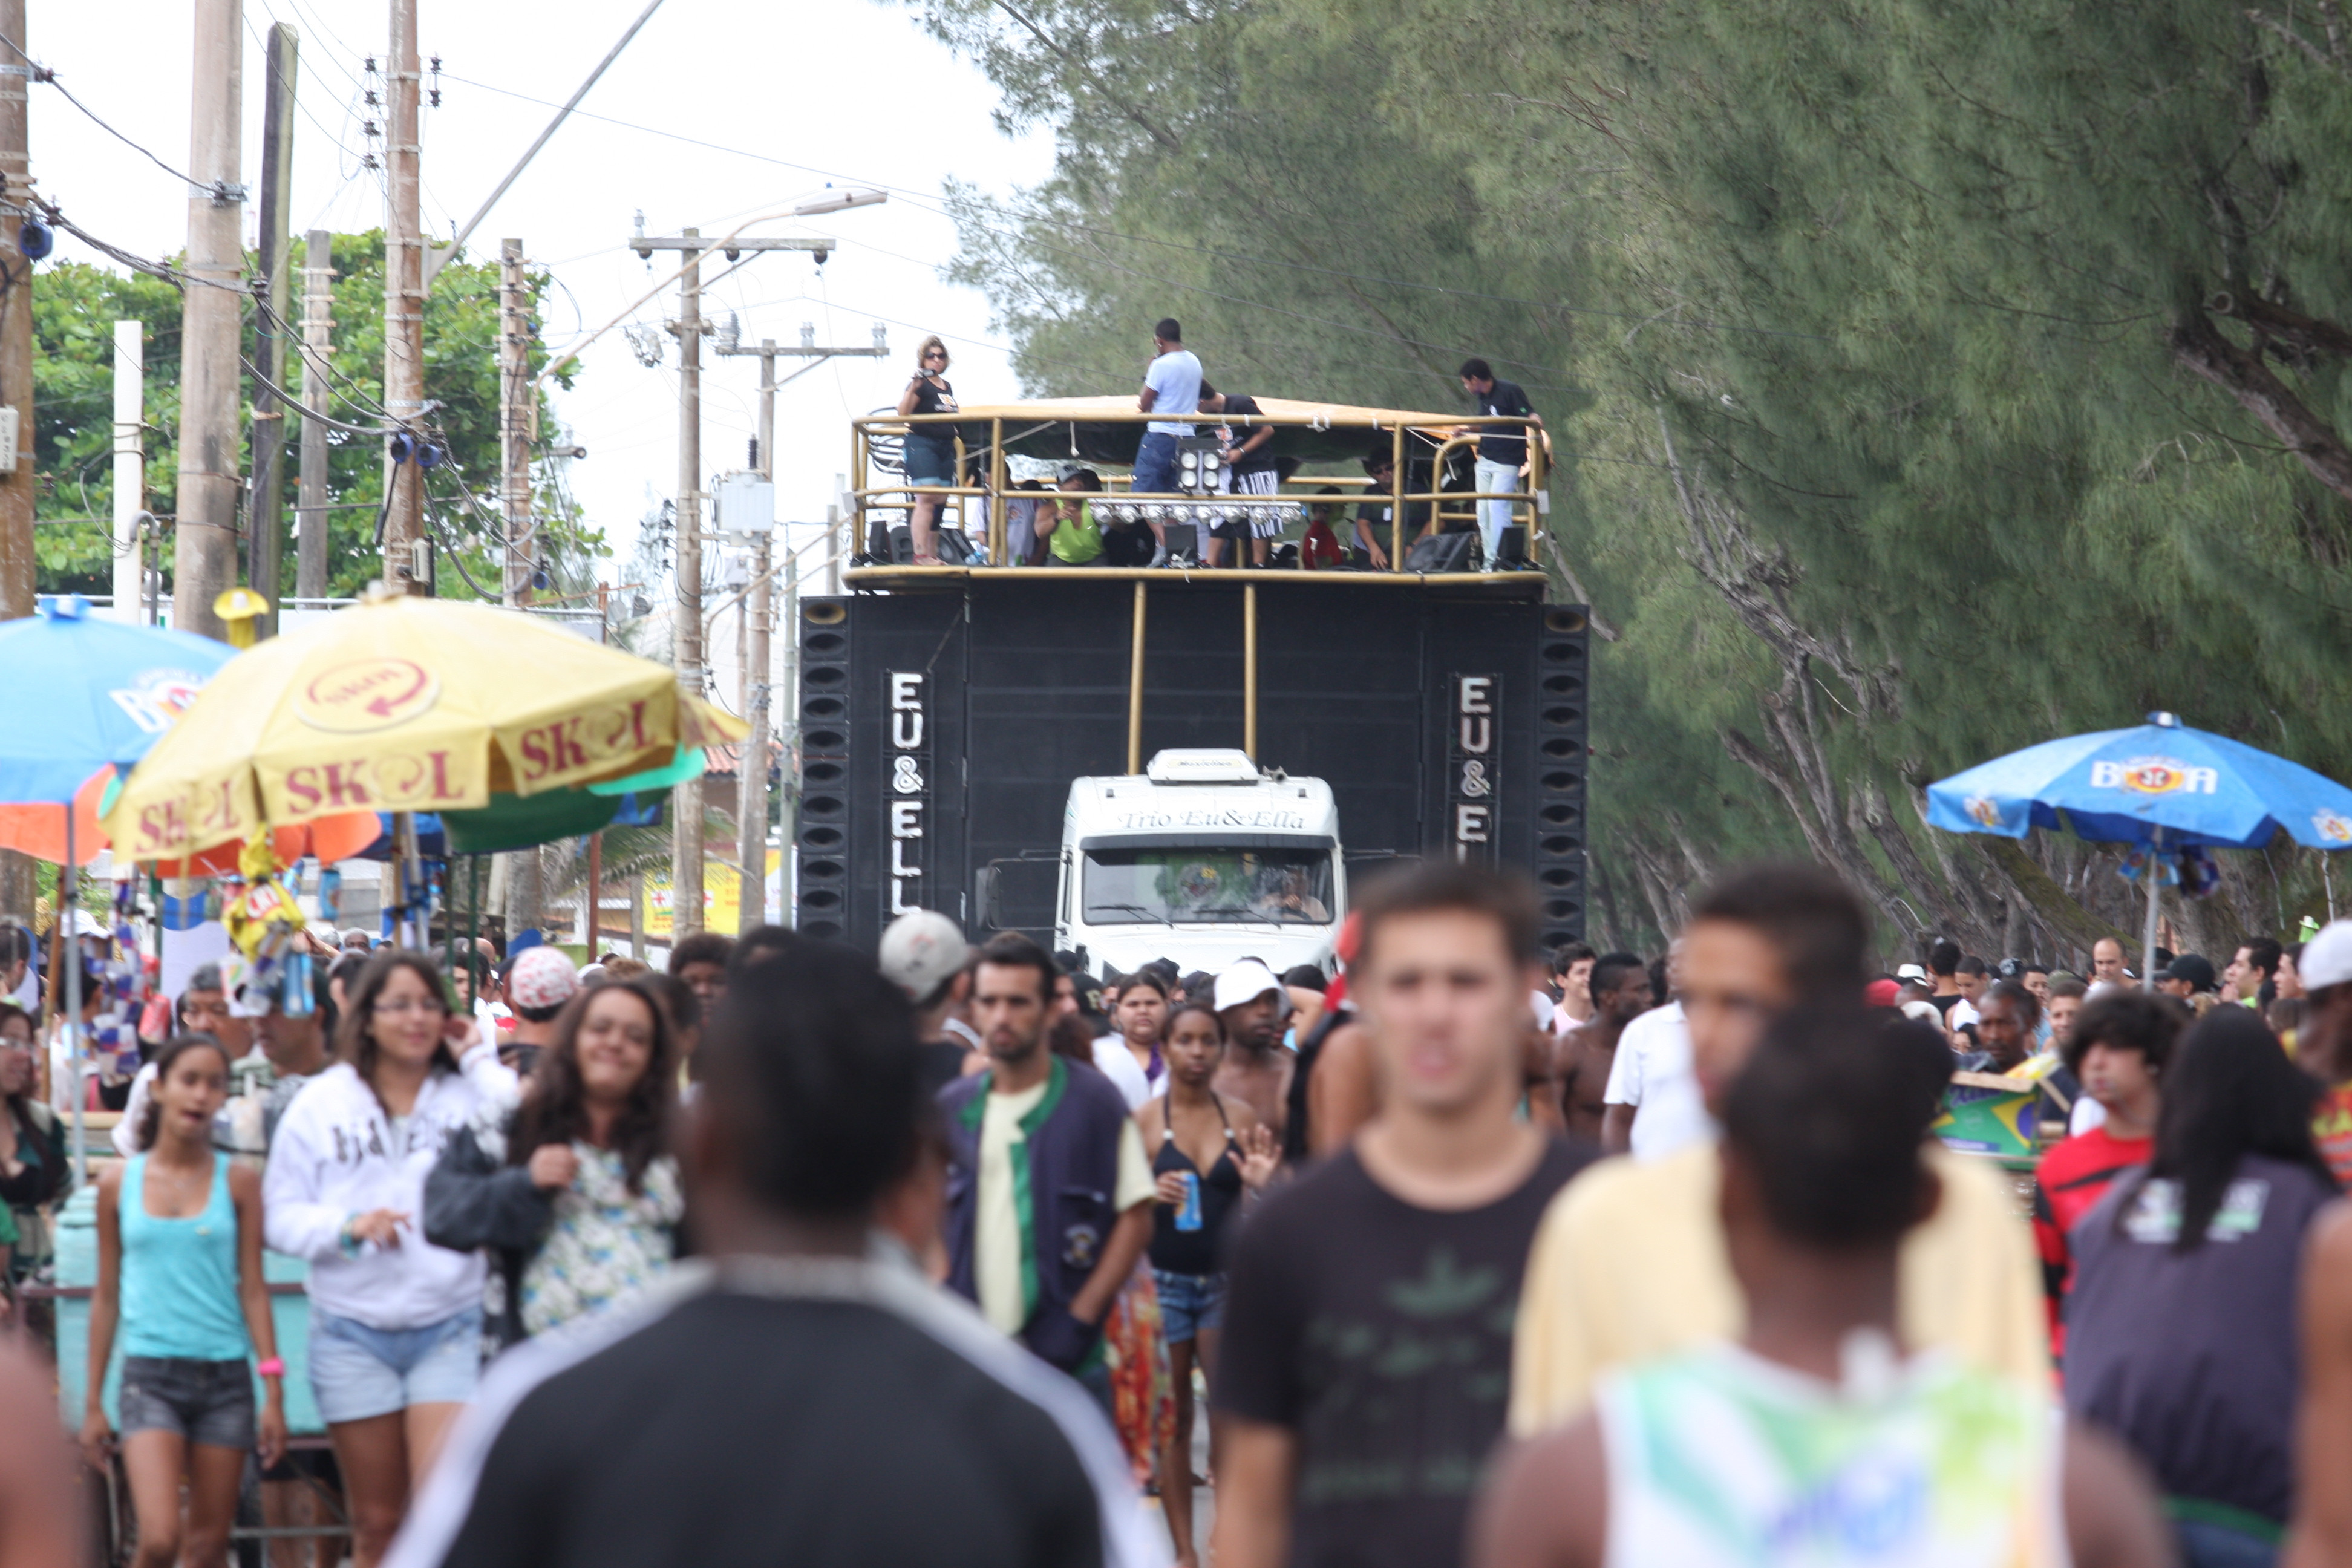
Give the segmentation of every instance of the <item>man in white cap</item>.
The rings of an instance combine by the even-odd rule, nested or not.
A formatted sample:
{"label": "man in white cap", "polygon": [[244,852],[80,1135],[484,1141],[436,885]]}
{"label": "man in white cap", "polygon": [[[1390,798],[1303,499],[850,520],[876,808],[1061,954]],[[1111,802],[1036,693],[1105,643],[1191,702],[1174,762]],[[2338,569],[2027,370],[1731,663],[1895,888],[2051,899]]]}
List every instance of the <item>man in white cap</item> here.
{"label": "man in white cap", "polygon": [[1212,1002],[1223,1027],[1226,1043],[1224,1056],[1213,1084],[1215,1092],[1239,1097],[1279,1139],[1286,1125],[1289,1087],[1297,1058],[1283,1043],[1289,1005],[1286,991],[1263,961],[1248,957],[1217,974]]}
{"label": "man in white cap", "polygon": [[886,929],[877,952],[880,973],[905,994],[913,1008],[921,1059],[920,1075],[926,1099],[981,1063],[971,1058],[979,1042],[957,1015],[968,1004],[971,985],[971,947],[957,923],[941,913],[918,909],[900,915]]}
{"label": "man in white cap", "polygon": [[514,1022],[513,1033],[500,1042],[499,1057],[519,1074],[529,1077],[541,1049],[552,1041],[554,1018],[581,989],[577,969],[562,952],[543,944],[529,947],[510,960],[503,987]]}
{"label": "man in white cap", "polygon": [[2296,1056],[2303,1068],[2319,1079],[2324,1090],[2314,1114],[2314,1138],[2340,1183],[2352,1172],[2352,919],[2330,922],[2305,946],[2295,963],[2305,989],[2306,1010],[2296,1032]]}

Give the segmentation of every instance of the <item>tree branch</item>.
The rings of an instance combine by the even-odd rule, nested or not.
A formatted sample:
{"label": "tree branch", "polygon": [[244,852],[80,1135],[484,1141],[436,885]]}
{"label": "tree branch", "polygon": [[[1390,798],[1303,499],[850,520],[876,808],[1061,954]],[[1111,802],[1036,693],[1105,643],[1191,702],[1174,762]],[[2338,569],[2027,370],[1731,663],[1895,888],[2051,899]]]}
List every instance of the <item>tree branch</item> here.
{"label": "tree branch", "polygon": [[2216,293],[2207,301],[2207,309],[2216,314],[2245,321],[2263,337],[2284,345],[2302,355],[2329,354],[2352,355],[2352,332],[2336,323],[2301,314],[2256,296],[2224,290]]}
{"label": "tree branch", "polygon": [[2256,353],[2232,343],[2200,310],[2176,320],[2169,344],[2176,362],[2232,395],[2245,410],[2294,453],[2309,472],[2341,497],[2352,501],[2352,454],[2332,426],[2316,416],[2266,365]]}

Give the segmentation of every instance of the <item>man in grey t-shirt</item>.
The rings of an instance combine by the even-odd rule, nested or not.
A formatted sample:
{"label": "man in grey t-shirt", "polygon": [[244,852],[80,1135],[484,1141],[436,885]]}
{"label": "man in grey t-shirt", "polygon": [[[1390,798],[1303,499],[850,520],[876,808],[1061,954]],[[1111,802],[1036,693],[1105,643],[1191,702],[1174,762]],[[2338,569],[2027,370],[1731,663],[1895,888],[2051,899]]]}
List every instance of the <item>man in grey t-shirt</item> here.
{"label": "man in grey t-shirt", "polygon": [[[1145,375],[1139,399],[1139,412],[1190,416],[1197,410],[1203,371],[1198,359],[1183,347],[1181,324],[1171,317],[1158,321],[1153,330],[1155,356]],[[1192,424],[1172,419],[1155,419],[1147,424],[1133,469],[1133,492],[1140,494],[1174,493],[1177,489],[1177,441],[1195,434]],[[1150,525],[1159,545],[1150,565],[1163,565],[1168,558],[1164,523],[1154,520]]]}

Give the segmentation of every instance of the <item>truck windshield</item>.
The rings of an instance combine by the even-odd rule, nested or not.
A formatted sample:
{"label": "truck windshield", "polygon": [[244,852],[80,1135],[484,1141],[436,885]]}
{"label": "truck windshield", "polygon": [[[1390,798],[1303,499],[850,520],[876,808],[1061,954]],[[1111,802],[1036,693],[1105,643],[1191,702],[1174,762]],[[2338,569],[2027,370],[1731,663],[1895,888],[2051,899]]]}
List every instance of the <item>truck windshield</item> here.
{"label": "truck windshield", "polygon": [[1085,919],[1088,924],[1234,922],[1324,924],[1331,921],[1332,869],[1330,850],[1307,848],[1231,850],[1205,847],[1123,850],[1102,848],[1086,850],[1083,883]]}

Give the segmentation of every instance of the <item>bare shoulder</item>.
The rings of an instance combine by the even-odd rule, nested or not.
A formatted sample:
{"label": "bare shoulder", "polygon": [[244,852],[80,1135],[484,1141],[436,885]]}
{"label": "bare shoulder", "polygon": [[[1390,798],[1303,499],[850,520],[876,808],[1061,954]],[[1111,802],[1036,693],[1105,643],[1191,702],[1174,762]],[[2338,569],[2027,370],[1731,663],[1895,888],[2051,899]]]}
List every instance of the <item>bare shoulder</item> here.
{"label": "bare shoulder", "polygon": [[1473,1568],[1598,1568],[1603,1560],[1607,1531],[1607,1478],[1605,1447],[1597,1418],[1589,1413],[1574,1422],[1538,1436],[1507,1446],[1496,1457],[1472,1525],[1470,1560]]}
{"label": "bare shoulder", "polygon": [[2352,1197],[2330,1202],[2311,1224],[2305,1242],[2307,1266],[2340,1276],[2352,1272]]}
{"label": "bare shoulder", "polygon": [[2065,1531],[2075,1568],[2168,1568],[2173,1561],[2170,1532],[2161,1517],[2153,1486],[2140,1462],[2112,1437],[2084,1426],[2069,1423],[2064,1435],[2062,1506]]}
{"label": "bare shoulder", "polygon": [[1232,1129],[1237,1133],[1247,1131],[1264,1124],[1263,1120],[1255,1110],[1246,1101],[1236,1097],[1220,1094],[1218,1098],[1225,1112]]}
{"label": "bare shoulder", "polygon": [[1133,1120],[1148,1143],[1162,1131],[1162,1100],[1156,1096],[1149,1100],[1133,1113]]}
{"label": "bare shoulder", "polygon": [[118,1162],[109,1165],[96,1175],[96,1189],[101,1206],[111,1203],[119,1197],[126,1167],[124,1163]]}
{"label": "bare shoulder", "polygon": [[259,1201],[262,1191],[260,1170],[241,1162],[232,1161],[226,1175],[232,1199],[238,1202]]}

